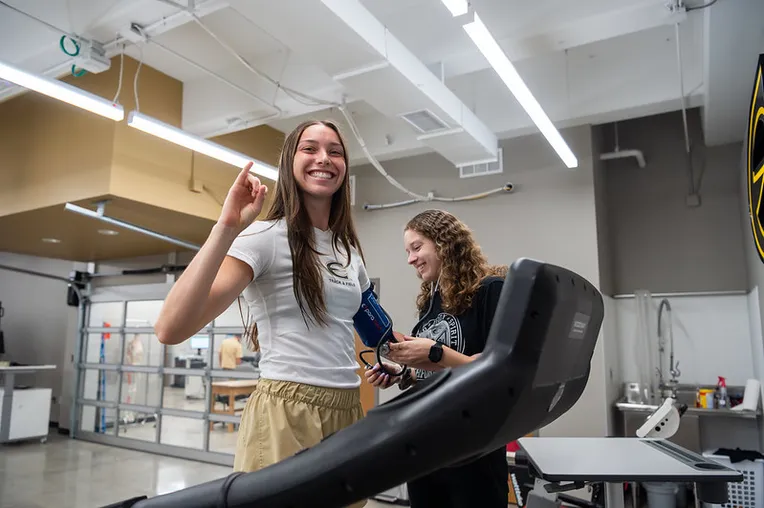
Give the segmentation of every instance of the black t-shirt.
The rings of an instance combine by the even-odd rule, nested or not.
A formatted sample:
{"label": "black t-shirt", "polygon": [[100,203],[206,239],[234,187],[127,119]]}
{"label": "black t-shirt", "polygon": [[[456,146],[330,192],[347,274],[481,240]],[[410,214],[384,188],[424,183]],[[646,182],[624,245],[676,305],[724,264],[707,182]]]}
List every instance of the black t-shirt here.
{"label": "black t-shirt", "polygon": [[[473,298],[470,308],[456,316],[443,311],[440,292],[436,290],[431,306],[422,313],[419,321],[412,331],[411,336],[427,338],[434,340],[462,354],[469,356],[482,352],[485,347],[488,335],[504,282],[504,278],[491,276],[484,279]],[[416,370],[417,379],[423,379],[432,375],[433,371]]]}
{"label": "black t-shirt", "polygon": [[[414,508],[505,508],[508,501],[508,469],[506,461],[506,448],[502,447],[472,462],[443,468],[408,483],[410,506]],[[430,338],[469,357],[484,350],[491,325],[503,286],[504,279],[500,277],[488,277],[483,280],[468,309],[456,317],[443,311],[440,293],[436,291],[429,309],[422,313],[419,321],[412,331],[411,336]],[[422,379],[431,376],[434,372],[416,370],[417,379]],[[458,439],[458,436],[442,436],[444,446],[448,446],[448,439]]]}

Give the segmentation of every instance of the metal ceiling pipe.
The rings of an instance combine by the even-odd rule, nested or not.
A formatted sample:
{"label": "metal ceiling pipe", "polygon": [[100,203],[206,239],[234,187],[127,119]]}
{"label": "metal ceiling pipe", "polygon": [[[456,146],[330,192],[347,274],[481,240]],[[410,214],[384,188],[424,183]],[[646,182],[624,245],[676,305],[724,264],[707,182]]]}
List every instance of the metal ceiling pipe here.
{"label": "metal ceiling pipe", "polygon": [[192,250],[197,251],[201,248],[200,246],[153,231],[131,223],[117,219],[109,217],[103,214],[103,207],[99,204],[99,211],[95,211],[69,203],[65,203],[65,210],[83,215],[95,219],[99,220],[118,227],[136,232],[173,244]]}
{"label": "metal ceiling pipe", "polygon": [[68,283],[73,282],[68,278],[64,277],[26,269],[5,265],[0,264],[0,269],[14,272],[46,278]]}
{"label": "metal ceiling pipe", "polygon": [[46,278],[66,283],[70,287],[71,287],[81,301],[83,300],[83,295],[80,288],[78,286],[77,281],[73,279],[51,274],[5,265],[0,264],[0,269],[38,277]]}
{"label": "metal ceiling pipe", "polygon": [[636,158],[638,165],[641,169],[646,167],[646,162],[642,151],[634,149],[629,149],[627,150],[617,150],[613,152],[605,153],[600,154],[600,160],[610,160],[633,157]]}
{"label": "metal ceiling pipe", "polygon": [[632,149],[624,150],[620,150],[618,129],[617,122],[614,122],[614,127],[615,147],[613,152],[605,153],[600,154],[600,160],[604,161],[631,157],[635,157],[640,168],[646,168],[646,163],[643,152],[640,150]]}

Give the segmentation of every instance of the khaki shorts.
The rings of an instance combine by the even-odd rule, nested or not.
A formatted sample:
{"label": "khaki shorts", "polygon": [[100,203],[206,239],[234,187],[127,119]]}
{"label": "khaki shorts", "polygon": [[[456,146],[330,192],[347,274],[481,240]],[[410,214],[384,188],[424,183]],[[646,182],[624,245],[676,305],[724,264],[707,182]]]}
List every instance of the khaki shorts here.
{"label": "khaki shorts", "polygon": [[[304,449],[319,443],[324,437],[351,425],[363,417],[359,389],[344,389],[328,388],[290,382],[261,379],[248,400],[242,414],[234,461],[234,470],[244,472],[256,471],[289,457]],[[365,506],[366,500],[350,506],[357,508]]]}

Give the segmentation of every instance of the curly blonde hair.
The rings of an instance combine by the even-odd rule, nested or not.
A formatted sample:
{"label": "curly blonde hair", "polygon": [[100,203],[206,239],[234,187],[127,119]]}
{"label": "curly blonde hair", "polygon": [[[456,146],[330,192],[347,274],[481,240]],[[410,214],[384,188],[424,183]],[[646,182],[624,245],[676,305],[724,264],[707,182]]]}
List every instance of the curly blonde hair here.
{"label": "curly blonde hair", "polygon": [[[482,280],[489,276],[505,277],[508,271],[508,265],[490,265],[468,227],[454,216],[444,210],[427,210],[418,214],[407,223],[404,229],[417,232],[435,243],[437,254],[442,263],[439,282],[443,310],[454,315],[459,315],[469,308]],[[426,310],[431,298],[432,284],[428,282],[423,282],[416,303],[420,313]]]}

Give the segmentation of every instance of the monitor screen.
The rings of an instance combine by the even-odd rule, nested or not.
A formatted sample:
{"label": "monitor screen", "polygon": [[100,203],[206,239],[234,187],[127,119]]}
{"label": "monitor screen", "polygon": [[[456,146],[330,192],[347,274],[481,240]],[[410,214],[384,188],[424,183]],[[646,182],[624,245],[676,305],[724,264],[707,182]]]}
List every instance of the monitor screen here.
{"label": "monitor screen", "polygon": [[192,349],[209,349],[209,337],[205,335],[192,336],[190,340],[190,345]]}

